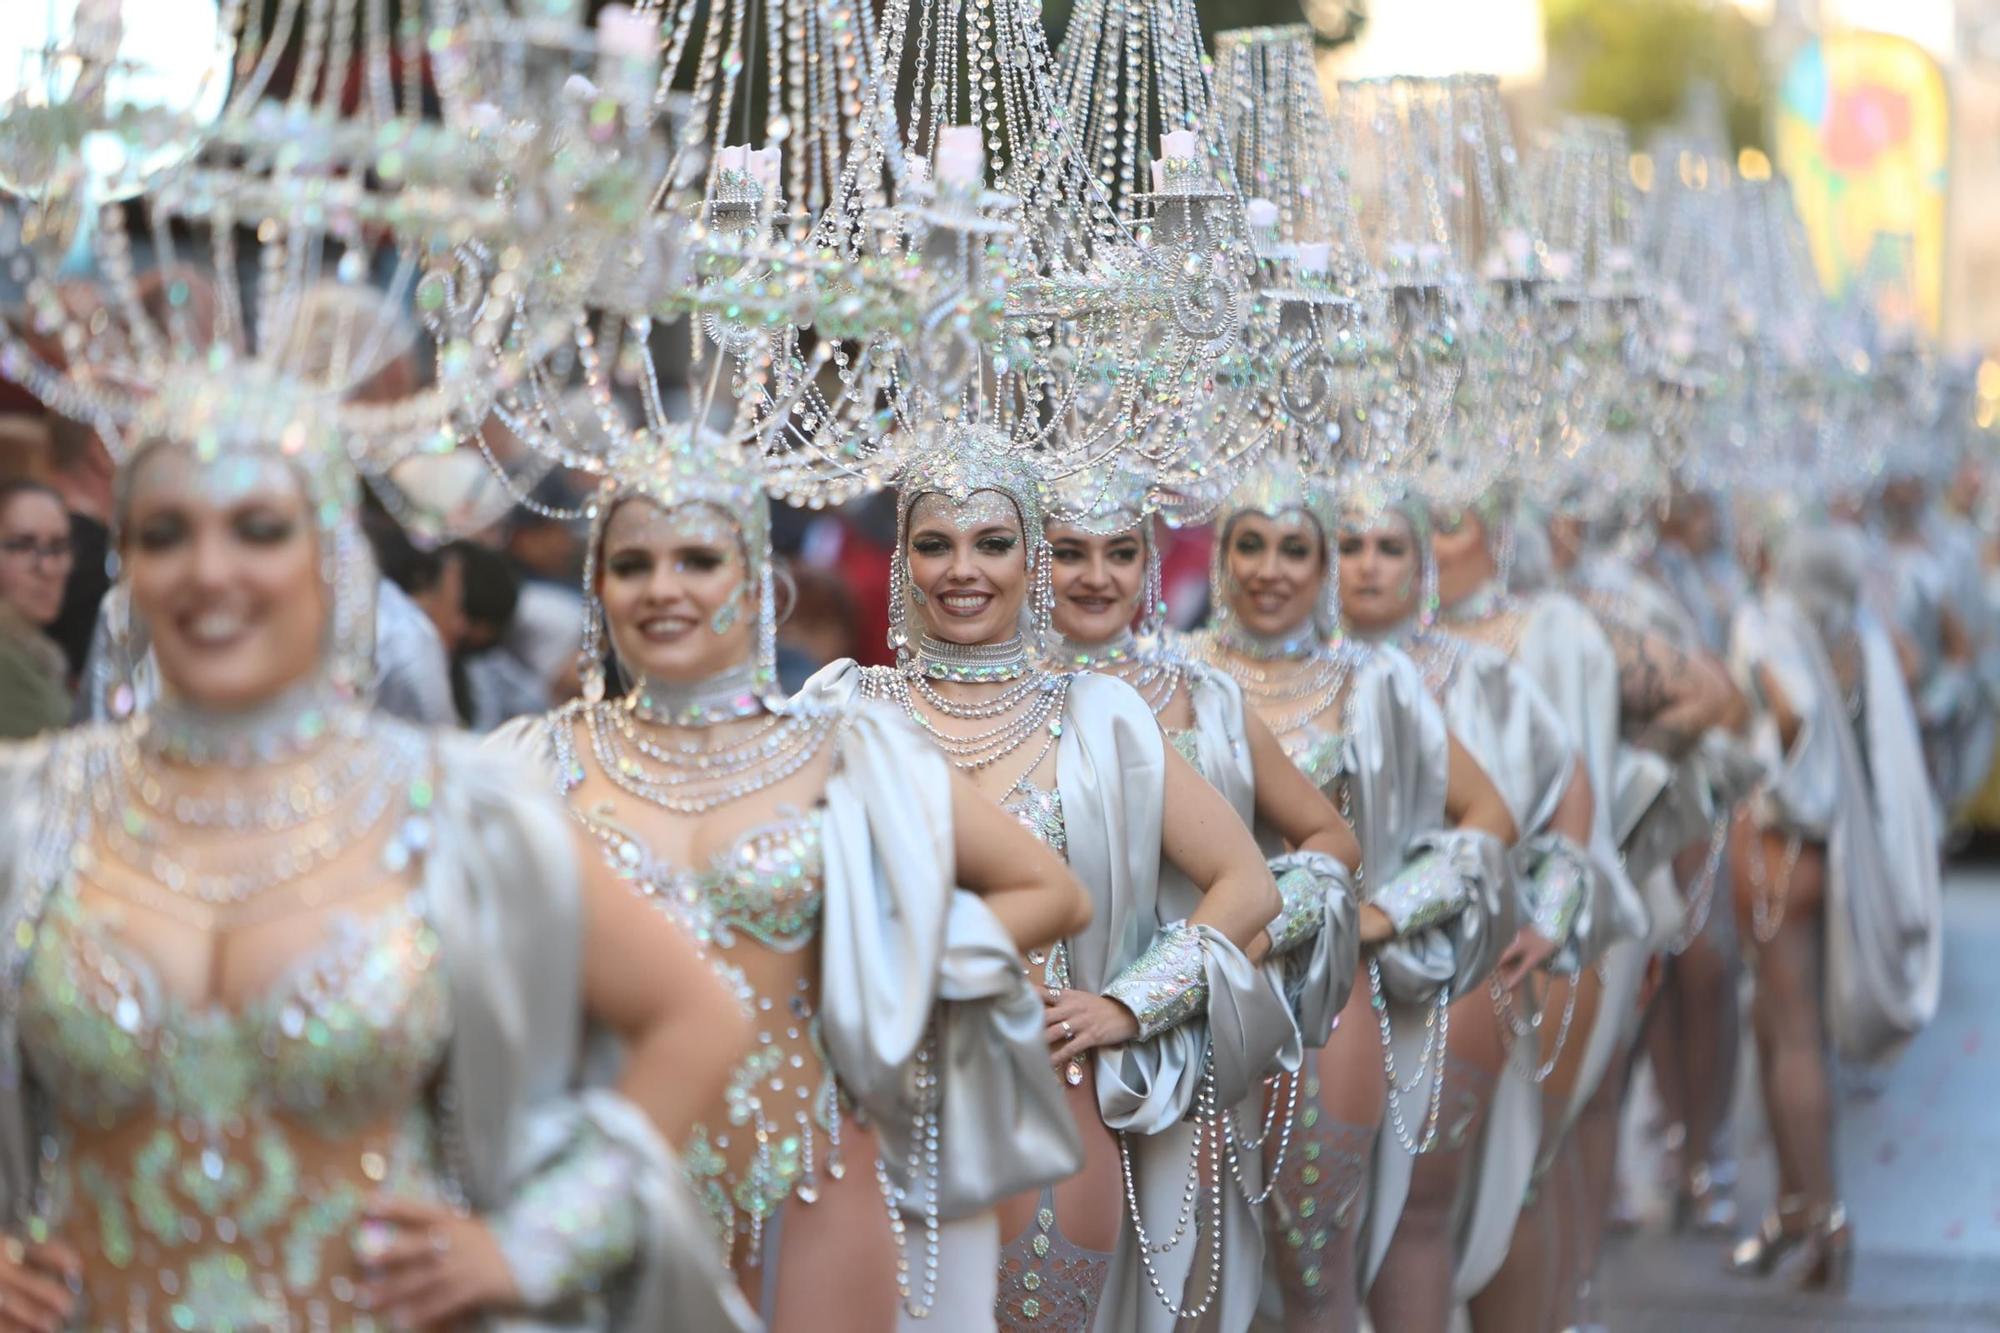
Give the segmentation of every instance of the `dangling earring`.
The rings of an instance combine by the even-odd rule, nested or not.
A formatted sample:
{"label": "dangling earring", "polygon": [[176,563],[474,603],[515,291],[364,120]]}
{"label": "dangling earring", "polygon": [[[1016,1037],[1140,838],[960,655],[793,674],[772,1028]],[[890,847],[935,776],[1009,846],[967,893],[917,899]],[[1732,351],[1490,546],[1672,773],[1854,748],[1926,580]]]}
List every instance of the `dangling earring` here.
{"label": "dangling earring", "polygon": [[912,585],[910,589],[910,599],[916,606],[923,606],[927,604],[927,596],[921,587]]}
{"label": "dangling earring", "polygon": [[710,628],[713,633],[719,636],[727,633],[736,623],[741,607],[741,598],[740,594],[726,602],[715,612],[710,621]]}
{"label": "dangling earring", "polygon": [[603,702],[606,696],[606,682],[603,657],[603,625],[602,604],[594,595],[586,598],[585,624],[579,654],[579,675],[582,697],[586,703],[594,705]]}

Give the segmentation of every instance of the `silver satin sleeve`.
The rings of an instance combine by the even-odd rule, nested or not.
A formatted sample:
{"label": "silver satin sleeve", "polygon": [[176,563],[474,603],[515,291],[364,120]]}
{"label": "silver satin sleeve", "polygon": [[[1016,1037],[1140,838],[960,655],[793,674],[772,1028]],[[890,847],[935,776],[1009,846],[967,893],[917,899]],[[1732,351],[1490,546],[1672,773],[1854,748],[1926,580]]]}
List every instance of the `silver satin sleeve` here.
{"label": "silver satin sleeve", "polygon": [[1587,910],[1591,900],[1593,871],[1587,851],[1568,836],[1546,830],[1516,848],[1515,859],[1522,868],[1517,878],[1523,921],[1544,939],[1559,947],[1545,969],[1559,975],[1572,975],[1580,969],[1579,926],[1587,924]]}
{"label": "silver satin sleeve", "polygon": [[1620,701],[1617,658],[1601,626],[1579,602],[1562,594],[1543,594],[1533,600],[1516,657],[1553,705],[1586,769],[1596,801],[1591,838],[1586,844],[1594,871],[1588,931],[1578,930],[1582,963],[1593,963],[1617,940],[1646,938],[1652,925],[1647,904],[1620,857],[1617,829],[1634,827],[1665,780],[1664,759],[1653,769],[1648,757],[1619,746]]}
{"label": "silver satin sleeve", "polygon": [[635,1170],[645,1168],[587,1119],[581,1119],[508,1202],[485,1220],[513,1275],[521,1306],[540,1310],[600,1292],[637,1254],[645,1218],[625,1184]]}
{"label": "silver satin sleeve", "polygon": [[1322,1047],[1331,1035],[1333,1022],[1347,1002],[1359,966],[1359,906],[1350,869],[1337,858],[1321,852],[1295,851],[1273,859],[1270,863],[1287,907],[1273,931],[1273,965],[1278,969],[1306,1048]]}
{"label": "silver satin sleeve", "polygon": [[1208,998],[1206,970],[1201,939],[1196,931],[1184,922],[1169,924],[1158,933],[1145,951],[1106,986],[1104,995],[1129,1009],[1137,1019],[1139,1041],[1146,1041],[1206,1010]]}
{"label": "silver satin sleeve", "polygon": [[[1829,710],[1840,707],[1837,682],[1831,695],[1818,685],[1817,658],[1823,655],[1803,613],[1783,595],[1769,592],[1740,608],[1732,627],[1730,665],[1740,685],[1748,686],[1761,711],[1752,723],[1750,746],[1768,774],[1753,807],[1759,826],[1786,829],[1814,842],[1827,841],[1841,804],[1843,776],[1839,728],[1848,724]],[[1786,748],[1771,714],[1772,703],[1759,684],[1759,667],[1774,676],[1801,725],[1791,746]]]}
{"label": "silver satin sleeve", "polygon": [[1407,1004],[1423,1004],[1447,990],[1452,997],[1467,995],[1489,973],[1513,928],[1512,882],[1504,845],[1491,835],[1467,828],[1432,833],[1420,839],[1404,871],[1370,901],[1379,907],[1387,900],[1392,924],[1401,918],[1408,926],[1376,953],[1385,992],[1393,999]]}

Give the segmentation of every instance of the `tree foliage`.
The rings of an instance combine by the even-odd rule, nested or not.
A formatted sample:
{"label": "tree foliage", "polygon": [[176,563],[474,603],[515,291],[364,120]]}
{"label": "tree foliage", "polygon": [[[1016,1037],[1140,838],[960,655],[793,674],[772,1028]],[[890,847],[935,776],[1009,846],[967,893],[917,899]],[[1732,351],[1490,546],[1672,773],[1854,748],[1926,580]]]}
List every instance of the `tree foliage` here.
{"label": "tree foliage", "polygon": [[1544,0],[1551,84],[1563,104],[1573,111],[1611,116],[1630,125],[1636,141],[1681,117],[1691,86],[1707,82],[1719,92],[1732,147],[1767,147],[1773,81],[1763,59],[1761,29],[1727,0]]}

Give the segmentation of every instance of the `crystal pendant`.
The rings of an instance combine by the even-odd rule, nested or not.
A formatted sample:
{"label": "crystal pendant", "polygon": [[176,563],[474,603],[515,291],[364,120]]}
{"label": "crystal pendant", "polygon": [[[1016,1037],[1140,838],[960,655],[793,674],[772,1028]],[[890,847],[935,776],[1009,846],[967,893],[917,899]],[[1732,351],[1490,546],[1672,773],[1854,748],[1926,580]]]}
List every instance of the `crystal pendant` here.
{"label": "crystal pendant", "polygon": [[1072,1087],[1080,1086],[1084,1080],[1084,1069],[1081,1061],[1072,1059],[1066,1065],[1064,1072],[1064,1077],[1067,1084]]}

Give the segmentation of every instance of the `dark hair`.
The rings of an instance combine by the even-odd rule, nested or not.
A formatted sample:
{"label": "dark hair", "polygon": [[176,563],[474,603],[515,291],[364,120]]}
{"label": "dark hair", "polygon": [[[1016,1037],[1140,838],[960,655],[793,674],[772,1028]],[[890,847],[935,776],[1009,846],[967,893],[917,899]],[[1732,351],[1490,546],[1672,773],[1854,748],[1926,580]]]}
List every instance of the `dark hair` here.
{"label": "dark hair", "polygon": [[418,547],[387,512],[375,506],[364,505],[361,514],[361,526],[373,552],[380,573],[403,591],[414,596],[435,588],[443,568],[439,552]]}
{"label": "dark hair", "polygon": [[463,574],[463,610],[468,620],[504,631],[513,621],[521,593],[521,576],[511,560],[504,554],[480,543],[460,539],[440,550],[440,557],[458,560]]}

